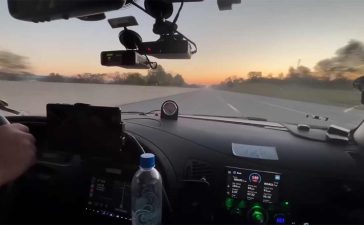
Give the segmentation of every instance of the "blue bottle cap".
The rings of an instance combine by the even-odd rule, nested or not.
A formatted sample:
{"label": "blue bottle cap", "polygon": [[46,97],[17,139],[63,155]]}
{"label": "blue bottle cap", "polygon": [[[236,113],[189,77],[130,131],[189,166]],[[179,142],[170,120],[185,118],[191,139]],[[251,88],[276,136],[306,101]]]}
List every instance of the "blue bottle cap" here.
{"label": "blue bottle cap", "polygon": [[155,167],[155,155],[151,153],[145,153],[140,156],[140,167],[144,169],[150,169],[154,167]]}

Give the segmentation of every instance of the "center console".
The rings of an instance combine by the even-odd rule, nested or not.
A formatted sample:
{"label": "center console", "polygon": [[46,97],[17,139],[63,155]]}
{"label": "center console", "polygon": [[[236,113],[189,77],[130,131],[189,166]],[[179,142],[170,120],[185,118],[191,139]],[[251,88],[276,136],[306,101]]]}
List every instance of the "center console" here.
{"label": "center console", "polygon": [[91,223],[104,223],[106,222],[112,224],[131,224],[131,183],[133,175],[138,168],[137,166],[136,157],[129,156],[129,160],[127,154],[124,154],[124,158],[119,160],[111,159],[104,159],[96,158],[88,161],[83,165],[86,169],[86,182],[82,208],[84,216],[84,220]]}
{"label": "center console", "polygon": [[103,177],[99,177],[93,176],[90,181],[90,185],[89,194],[88,198],[87,203],[84,209],[87,213],[91,214],[96,215],[118,219],[126,221],[131,220],[130,215],[131,215],[130,206],[131,199],[130,186],[130,182],[124,181],[117,179]]}
{"label": "center console", "polygon": [[280,193],[280,187],[281,183],[284,178],[284,175],[280,173],[269,171],[261,171],[242,168],[228,167],[225,168],[226,180],[226,192],[224,205],[226,214],[236,223],[261,224],[284,224],[293,223],[290,211],[290,202],[283,198]]}

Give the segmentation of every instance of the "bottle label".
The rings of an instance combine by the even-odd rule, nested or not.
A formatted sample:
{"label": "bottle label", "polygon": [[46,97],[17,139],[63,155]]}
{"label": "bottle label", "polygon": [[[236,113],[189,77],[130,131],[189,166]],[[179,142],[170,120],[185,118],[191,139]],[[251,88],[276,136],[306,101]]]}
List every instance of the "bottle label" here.
{"label": "bottle label", "polygon": [[162,199],[161,197],[156,190],[156,186],[154,185],[143,185],[143,187],[140,193],[140,195],[136,200],[136,209],[137,209],[134,213],[133,218],[135,223],[133,224],[146,225],[156,225],[161,223],[161,203]]}

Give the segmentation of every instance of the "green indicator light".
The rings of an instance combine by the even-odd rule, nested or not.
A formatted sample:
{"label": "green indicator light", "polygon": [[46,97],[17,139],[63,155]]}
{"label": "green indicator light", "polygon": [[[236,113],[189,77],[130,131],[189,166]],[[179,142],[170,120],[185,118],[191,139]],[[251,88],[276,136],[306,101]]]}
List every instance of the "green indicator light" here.
{"label": "green indicator light", "polygon": [[253,210],[263,210],[263,208],[257,203],[255,204],[250,208]]}
{"label": "green indicator light", "polygon": [[241,200],[238,205],[237,207],[241,209],[246,208],[246,202],[243,200]]}
{"label": "green indicator light", "polygon": [[287,207],[286,208],[290,206],[288,205],[290,205],[288,201],[283,201],[285,202],[282,202],[283,207]]}
{"label": "green indicator light", "polygon": [[228,210],[232,208],[234,203],[234,199],[230,198],[227,198],[225,201],[225,206],[227,210],[228,208]]}
{"label": "green indicator light", "polygon": [[262,213],[259,211],[254,211],[252,215],[253,222],[254,221],[258,223],[264,223],[264,217],[263,213]]}

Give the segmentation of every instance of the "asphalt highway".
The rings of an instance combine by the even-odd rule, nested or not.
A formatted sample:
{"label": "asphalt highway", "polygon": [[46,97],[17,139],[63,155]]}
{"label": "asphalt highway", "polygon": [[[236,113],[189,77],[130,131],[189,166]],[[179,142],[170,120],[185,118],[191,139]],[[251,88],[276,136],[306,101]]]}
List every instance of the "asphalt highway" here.
{"label": "asphalt highway", "polygon": [[[299,123],[322,126],[328,126],[332,124],[338,125],[347,128],[355,128],[364,118],[364,111],[353,107],[347,108],[319,104],[307,102],[296,101],[262,96],[238,93],[216,90],[208,88],[196,89],[195,91],[142,101],[129,104],[122,105],[122,111],[134,111],[147,112],[159,109],[162,103],[167,100],[174,100],[179,106],[180,110],[180,114],[197,115],[206,115],[236,117],[254,117],[263,118],[273,122]],[[313,119],[314,116],[320,119]],[[326,116],[328,119],[326,122]]]}

